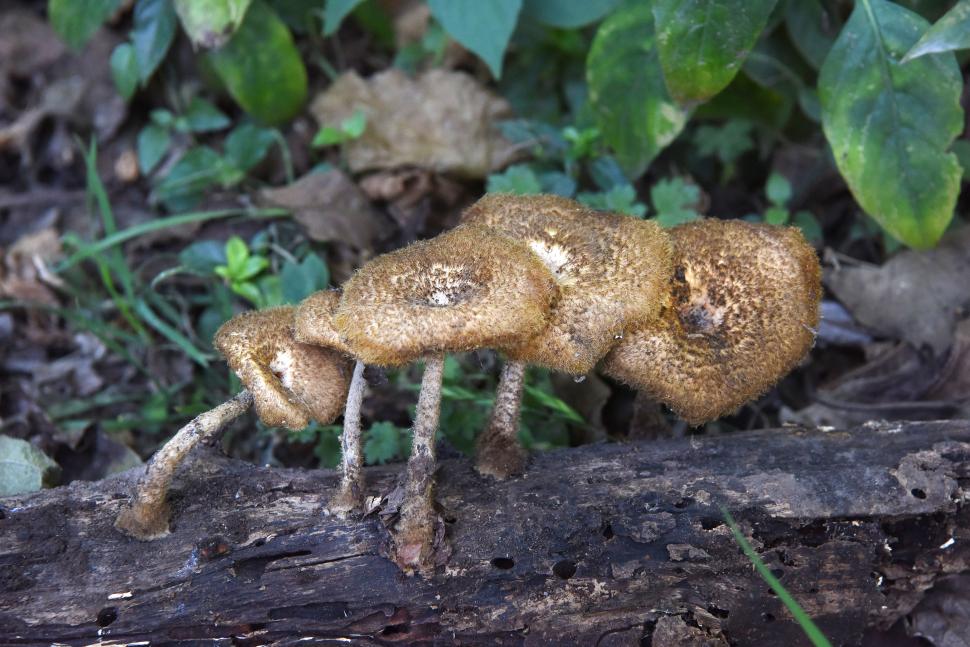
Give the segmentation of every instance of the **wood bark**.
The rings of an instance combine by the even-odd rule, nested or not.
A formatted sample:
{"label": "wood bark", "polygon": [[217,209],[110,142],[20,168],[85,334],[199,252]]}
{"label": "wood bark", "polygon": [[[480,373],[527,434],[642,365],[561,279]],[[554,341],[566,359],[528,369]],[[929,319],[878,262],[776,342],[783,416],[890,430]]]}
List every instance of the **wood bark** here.
{"label": "wood bark", "polygon": [[871,423],[848,431],[785,429],[645,443],[595,445],[540,454],[523,476],[501,482],[479,475],[466,458],[441,461],[437,499],[447,524],[440,566],[431,577],[405,577],[386,557],[388,530],[400,492],[397,467],[366,470],[369,493],[387,492],[383,507],[361,520],[342,520],[322,513],[339,480],[335,472],[261,468],[202,451],[178,472],[172,490],[172,534],[154,542],[138,542],[119,533],[112,523],[140,469],[98,483],[81,482],[27,496],[0,499],[0,644],[199,644],[274,645],[338,644],[521,645],[808,645],[800,629],[740,551],[723,521],[719,504],[730,510],[767,564],[835,645],[859,645],[867,628],[886,628],[908,613],[937,582],[966,570],[970,549],[967,488],[970,483],[970,422]]}

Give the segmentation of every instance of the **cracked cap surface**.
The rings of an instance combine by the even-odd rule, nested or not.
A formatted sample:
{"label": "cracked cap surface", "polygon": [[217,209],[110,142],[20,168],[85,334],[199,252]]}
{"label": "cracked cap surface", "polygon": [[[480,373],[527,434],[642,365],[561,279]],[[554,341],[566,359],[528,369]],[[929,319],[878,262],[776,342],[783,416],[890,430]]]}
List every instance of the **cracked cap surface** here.
{"label": "cracked cap surface", "polygon": [[344,354],[328,348],[297,342],[294,338],[293,329],[296,307],[286,306],[238,314],[217,330],[213,343],[242,382],[252,393],[257,414],[266,425],[297,430],[306,427],[311,419],[323,424],[329,424],[341,414],[345,403],[351,374],[351,360]]}
{"label": "cracked cap surface", "polygon": [[431,354],[469,351],[481,348],[504,348],[533,336],[545,326],[550,306],[556,295],[555,283],[548,269],[525,245],[475,225],[461,225],[450,231],[376,258],[360,268],[346,284],[334,320],[336,329],[357,357],[366,363],[388,366],[402,365]]}
{"label": "cracked cap surface", "polygon": [[509,358],[573,374],[586,374],[607,353],[624,331],[656,317],[660,309],[662,292],[666,289],[672,267],[672,250],[667,234],[655,223],[619,214],[598,212],[569,199],[551,195],[525,196],[489,194],[467,209],[462,221],[487,226],[528,245],[554,275],[560,295],[553,306],[548,326],[534,338],[503,350]]}
{"label": "cracked cap surface", "polygon": [[726,414],[760,395],[786,374],[811,350],[819,320],[821,290],[820,267],[816,254],[797,228],[710,219],[678,226],[669,231],[674,244],[675,264],[669,293],[658,320],[628,334],[603,361],[604,372],[665,403],[690,424],[696,425]]}

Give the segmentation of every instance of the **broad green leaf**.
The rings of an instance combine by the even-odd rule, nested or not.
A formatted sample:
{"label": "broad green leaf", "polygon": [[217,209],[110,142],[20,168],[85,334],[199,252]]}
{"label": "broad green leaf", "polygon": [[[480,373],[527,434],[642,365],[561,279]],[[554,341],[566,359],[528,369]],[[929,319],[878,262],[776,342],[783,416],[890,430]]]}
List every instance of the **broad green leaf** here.
{"label": "broad green leaf", "polygon": [[970,48],[970,0],[961,0],[923,34],[919,40],[907,53],[901,61],[904,63],[928,54],[939,53]]}
{"label": "broad green leaf", "polygon": [[646,216],[647,206],[637,201],[637,193],[631,184],[615,185],[607,191],[598,193],[580,193],[577,197],[578,201],[594,209],[602,211],[622,213],[639,218]]}
{"label": "broad green leaf", "polygon": [[226,262],[228,273],[228,278],[239,278],[250,256],[248,247],[244,241],[238,236],[232,236],[227,241],[225,245],[225,250]]}
{"label": "broad green leaf", "polygon": [[196,96],[191,102],[184,116],[187,130],[196,133],[217,131],[227,127],[231,124],[231,120],[221,111],[211,103]]}
{"label": "broad green leaf", "polygon": [[525,0],[522,9],[523,14],[541,23],[555,27],[564,28],[574,28],[583,26],[599,20],[616,7],[623,0],[586,0],[582,1],[572,0]]}
{"label": "broad green leaf", "polygon": [[175,36],[177,19],[171,0],[137,0],[134,12],[134,23],[131,35],[140,76],[142,83],[147,82],[164,58]]}
{"label": "broad green leaf", "polygon": [[501,78],[503,56],[515,27],[522,5],[522,0],[429,0],[428,4],[434,17],[457,42],[478,56],[486,63],[495,78]]}
{"label": "broad green leaf", "polygon": [[402,452],[402,430],[387,422],[376,422],[366,432],[366,440],[364,444],[364,456],[367,464],[383,464],[398,457]]}
{"label": "broad green leaf", "polygon": [[767,199],[774,205],[783,207],[791,199],[792,191],[791,184],[787,178],[779,173],[773,172],[769,177],[766,183],[765,192]]}
{"label": "broad green leaf", "polygon": [[174,6],[183,27],[195,46],[207,49],[219,48],[227,43],[243,21],[252,0],[174,0]]}
{"label": "broad green leaf", "polygon": [[660,180],[651,189],[651,198],[656,214],[656,220],[662,227],[670,227],[697,219],[700,215],[693,209],[699,200],[700,192],[695,184],[687,182],[678,176],[673,178]]}
{"label": "broad green leaf", "polygon": [[287,121],[302,109],[307,93],[307,73],[288,28],[262,0],[254,0],[243,23],[229,42],[223,47],[209,53],[209,59],[230,93],[240,106],[259,121],[272,125]]}
{"label": "broad green leaf", "polygon": [[227,160],[238,169],[242,171],[247,171],[263,160],[276,139],[273,130],[247,123],[236,127],[226,138],[224,149]]}
{"label": "broad green leaf", "polygon": [[225,247],[222,243],[212,240],[194,242],[180,252],[179,261],[186,269],[201,275],[211,275],[216,267],[227,263]]}
{"label": "broad green leaf", "polygon": [[726,122],[721,126],[704,125],[697,128],[694,138],[698,154],[704,157],[715,156],[724,164],[730,164],[743,154],[753,149],[755,145],[752,137],[753,123],[737,117]]}
{"label": "broad green leaf", "polygon": [[48,13],[52,26],[61,38],[73,49],[80,49],[103,23],[118,7],[120,0],[49,0],[48,7]]}
{"label": "broad green leaf", "polygon": [[538,194],[542,192],[542,185],[539,178],[530,166],[525,163],[511,166],[501,173],[488,176],[486,191],[490,193],[507,193],[521,195]]}
{"label": "broad green leaf", "polygon": [[777,0],[656,0],[652,3],[656,27],[657,48],[667,86],[674,97],[682,103],[702,101],[716,94],[726,87],[741,68],[748,53],[757,40]]}
{"label": "broad green leaf", "polygon": [[190,150],[177,162],[155,188],[156,197],[160,200],[172,211],[187,211],[193,208],[197,203],[202,191],[220,182],[224,164],[221,156],[210,147],[198,147]]}
{"label": "broad green leaf", "polygon": [[806,239],[813,243],[819,243],[823,241],[823,232],[821,227],[814,215],[810,212],[803,210],[794,214],[790,222],[801,229]]}
{"label": "broad green leaf", "polygon": [[819,0],[798,0],[793,2],[789,2],[786,9],[785,22],[786,32],[797,50],[806,61],[815,69],[819,69],[823,63],[835,39],[833,28],[835,17],[828,13],[826,9]]}
{"label": "broad green leaf", "polygon": [[324,12],[324,35],[329,36],[336,32],[347,15],[357,7],[364,0],[326,0],[326,4]]}
{"label": "broad green leaf", "polygon": [[168,150],[170,143],[170,134],[168,130],[154,124],[149,124],[140,131],[137,140],[137,150],[140,170],[144,175],[151,172]]}
{"label": "broad green leaf", "polygon": [[0,497],[36,491],[44,487],[53,485],[59,477],[60,469],[58,465],[41,451],[26,441],[0,434]]}
{"label": "broad green leaf", "polygon": [[789,211],[783,207],[775,206],[771,206],[765,210],[764,217],[765,223],[772,225],[783,225],[787,223],[790,217]]}
{"label": "broad green leaf", "polygon": [[898,61],[926,29],[927,22],[915,13],[885,0],[860,0],[822,67],[819,83],[823,127],[839,169],[860,206],[890,234],[913,248],[933,247],[951,221],[960,186],[961,170],[955,155],[945,152],[962,128],[963,112],[959,104],[962,85],[960,71],[952,53],[923,57],[902,65]]}
{"label": "broad green leaf", "polygon": [[599,26],[587,59],[586,75],[589,86],[589,100],[604,142],[611,146],[620,165],[631,178],[640,176],[657,154],[673,141],[683,129],[689,114],[672,100],[665,86],[655,45],[653,17],[649,3],[632,2],[622,6]]}
{"label": "broad green leaf", "polygon": [[284,264],[281,272],[282,284],[282,300],[286,303],[297,303],[316,291],[324,289],[329,285],[330,277],[329,270],[325,262],[316,254],[310,253],[299,264],[290,262]]}
{"label": "broad green leaf", "polygon": [[122,43],[115,48],[110,58],[110,67],[116,88],[121,96],[127,101],[133,96],[138,84],[139,78],[138,67],[133,46],[128,43]]}

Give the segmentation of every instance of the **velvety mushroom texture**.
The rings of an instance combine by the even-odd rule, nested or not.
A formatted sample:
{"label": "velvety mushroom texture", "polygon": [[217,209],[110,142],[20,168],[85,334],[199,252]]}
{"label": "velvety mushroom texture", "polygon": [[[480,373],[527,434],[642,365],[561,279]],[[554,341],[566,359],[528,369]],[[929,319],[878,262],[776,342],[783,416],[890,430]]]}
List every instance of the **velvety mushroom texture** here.
{"label": "velvety mushroom texture", "polygon": [[241,313],[224,324],[215,334],[214,345],[225,357],[230,367],[252,393],[257,414],[266,425],[297,430],[306,427],[311,419],[327,425],[339,416],[344,406],[351,374],[351,360],[344,354],[328,348],[297,342],[294,337],[295,308],[290,306]]}
{"label": "velvety mushroom texture", "polygon": [[674,227],[670,232],[674,245],[675,263],[669,293],[658,320],[628,334],[603,361],[604,372],[669,405],[682,418],[694,426],[732,412],[741,405],[759,396],[786,374],[811,350],[819,320],[821,291],[820,268],[816,254],[798,229],[729,220],[711,219]]}
{"label": "velvety mushroom texture", "polygon": [[413,428],[413,448],[408,463],[399,520],[393,530],[392,553],[397,564],[410,573],[432,567],[436,537],[443,537],[443,527],[434,510],[435,435],[439,419],[443,354],[518,344],[542,330],[557,290],[547,267],[523,244],[476,225],[464,225],[439,236],[377,258],[365,265],[347,282],[334,321],[338,331],[361,361],[381,365],[400,365],[424,358],[425,368]]}
{"label": "velvety mushroom texture", "polygon": [[581,376],[589,372],[629,328],[656,317],[671,271],[671,246],[666,233],[655,223],[624,215],[594,211],[570,199],[550,195],[528,196],[494,194],[485,196],[466,211],[462,221],[484,225],[528,245],[554,276],[560,294],[552,309],[546,329],[522,343],[499,347],[509,360],[503,368],[490,421],[478,438],[476,468],[482,473],[502,479],[523,472],[527,456],[518,439],[519,417],[526,363]]}

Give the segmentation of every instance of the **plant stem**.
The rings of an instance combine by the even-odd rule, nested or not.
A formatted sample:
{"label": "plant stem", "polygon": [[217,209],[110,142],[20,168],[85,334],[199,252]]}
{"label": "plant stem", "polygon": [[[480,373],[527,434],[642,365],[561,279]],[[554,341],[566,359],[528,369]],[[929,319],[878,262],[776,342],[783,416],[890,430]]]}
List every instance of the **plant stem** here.
{"label": "plant stem", "polygon": [[361,443],[361,408],[366,382],[363,376],[365,366],[362,361],[356,360],[345,408],[343,431],[341,438],[342,463],[341,487],[329,506],[329,510],[340,517],[351,511],[362,509],[363,497],[363,477],[362,473],[363,459]]}
{"label": "plant stem", "polygon": [[395,555],[397,563],[407,571],[419,570],[428,564],[432,552],[435,529],[434,494],[434,475],[436,467],[435,438],[439,420],[443,366],[443,356],[439,355],[427,358],[414,422],[412,451],[408,462],[404,490],[404,501],[401,508],[400,519],[395,529]]}
{"label": "plant stem", "polygon": [[141,540],[151,540],[167,535],[170,511],[166,501],[167,493],[176,470],[190,450],[200,443],[216,436],[225,425],[248,410],[253,404],[253,395],[246,388],[231,399],[209,411],[200,414],[177,432],[151,459],[147,466],[145,475],[137,482],[130,504],[120,512],[114,526],[126,534]]}
{"label": "plant stem", "polygon": [[526,365],[522,362],[509,361],[503,366],[489,423],[480,435],[477,447],[476,468],[480,473],[502,479],[521,473],[525,467],[527,455],[518,438],[520,412]]}

